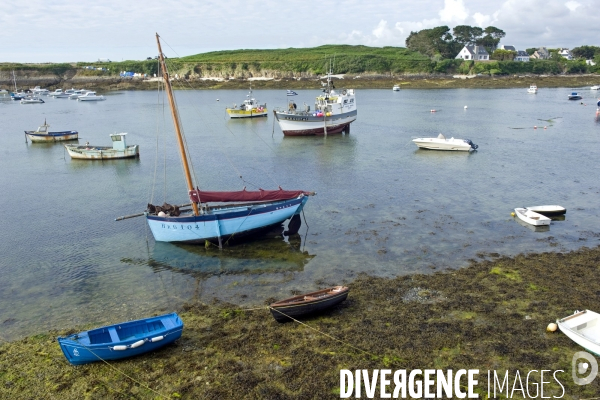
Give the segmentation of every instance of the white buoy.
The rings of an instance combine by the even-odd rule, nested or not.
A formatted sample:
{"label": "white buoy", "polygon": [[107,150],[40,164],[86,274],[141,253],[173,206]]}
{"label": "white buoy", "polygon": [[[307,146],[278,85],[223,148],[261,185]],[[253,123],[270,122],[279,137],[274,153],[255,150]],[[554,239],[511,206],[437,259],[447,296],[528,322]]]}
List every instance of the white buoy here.
{"label": "white buoy", "polygon": [[534,129],[537,129],[537,126],[534,126]]}
{"label": "white buoy", "polygon": [[437,111],[435,109],[431,109],[432,114],[433,113]]}
{"label": "white buoy", "polygon": [[468,108],[466,104],[464,107],[464,109],[467,109]]}
{"label": "white buoy", "polygon": [[544,126],[544,129],[547,129],[547,126]]}
{"label": "white buoy", "polygon": [[548,323],[547,330],[549,332],[554,332],[556,331],[558,327],[556,323],[550,323],[549,325]]}
{"label": "white buoy", "polygon": [[167,215],[162,211],[161,210],[158,214],[159,217],[164,217]]}

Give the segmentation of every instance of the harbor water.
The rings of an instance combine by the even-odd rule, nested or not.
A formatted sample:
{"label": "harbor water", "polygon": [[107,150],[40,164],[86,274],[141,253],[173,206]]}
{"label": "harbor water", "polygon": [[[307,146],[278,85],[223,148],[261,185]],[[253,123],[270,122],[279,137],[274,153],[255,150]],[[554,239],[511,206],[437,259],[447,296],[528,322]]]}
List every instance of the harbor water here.
{"label": "harbor water", "polygon": [[[4,209],[0,221],[0,340],[11,340],[45,331],[85,325],[98,326],[175,310],[187,302],[220,300],[244,308],[264,305],[266,300],[286,298],[294,291],[308,291],[327,285],[348,284],[361,273],[387,277],[462,268],[474,260],[535,252],[561,252],[600,245],[600,182],[597,171],[600,149],[600,127],[593,90],[580,89],[583,101],[567,101],[571,88],[539,89],[538,94],[527,94],[527,89],[393,90],[357,90],[358,117],[349,135],[318,137],[284,137],[270,112],[269,117],[249,120],[229,120],[224,107],[242,103],[248,91],[175,91],[187,143],[201,190],[275,189],[299,189],[318,192],[306,204],[299,233],[287,239],[277,234],[220,249],[213,246],[186,246],[154,242],[143,216],[116,222],[116,217],[144,212],[147,202],[181,204],[189,202],[176,147],[169,108],[156,91],[112,92],[101,102],[82,102],[50,98],[43,105],[1,101],[0,199]],[[95,161],[71,160],[61,143],[45,144],[27,142],[23,130],[34,130],[46,120],[51,131],[78,130],[81,143],[110,147],[110,133],[127,132],[128,144],[140,144],[140,159]],[[552,222],[549,229],[536,231],[510,216],[514,208],[546,204],[567,207],[566,218]],[[439,135],[471,140],[480,147],[475,152],[444,152],[417,149],[410,139]],[[298,95],[288,99],[285,90],[255,90],[253,95],[270,110],[293,99],[300,109],[303,102],[313,107],[318,90],[297,90]]]}

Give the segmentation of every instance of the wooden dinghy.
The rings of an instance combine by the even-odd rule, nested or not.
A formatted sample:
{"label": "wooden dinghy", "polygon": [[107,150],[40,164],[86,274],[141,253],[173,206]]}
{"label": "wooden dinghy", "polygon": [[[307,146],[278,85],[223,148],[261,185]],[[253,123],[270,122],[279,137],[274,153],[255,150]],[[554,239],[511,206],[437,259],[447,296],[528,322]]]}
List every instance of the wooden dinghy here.
{"label": "wooden dinghy", "polygon": [[346,299],[349,291],[349,287],[340,286],[336,286],[305,294],[299,295],[270,304],[270,309],[273,316],[278,322],[286,322],[291,320],[287,316],[295,318],[306,315],[318,313],[334,306],[340,303]]}
{"label": "wooden dinghy", "polygon": [[514,211],[516,216],[523,221],[529,224],[536,226],[550,225],[551,219],[543,215],[525,208],[515,208]]}
{"label": "wooden dinghy", "polygon": [[573,315],[557,320],[557,324],[561,331],[572,340],[590,352],[600,357],[600,314],[589,310],[583,311],[576,311]]}
{"label": "wooden dinghy", "polygon": [[134,356],[155,350],[173,342],[182,336],[183,322],[176,313],[172,313],[154,317],[120,323],[74,334],[66,337],[57,337],[58,342],[67,360],[74,365],[79,365],[102,360],[115,360]]}
{"label": "wooden dinghy", "polygon": [[558,205],[542,205],[540,206],[525,207],[526,209],[548,217],[558,216],[566,214],[567,210],[563,207]]}

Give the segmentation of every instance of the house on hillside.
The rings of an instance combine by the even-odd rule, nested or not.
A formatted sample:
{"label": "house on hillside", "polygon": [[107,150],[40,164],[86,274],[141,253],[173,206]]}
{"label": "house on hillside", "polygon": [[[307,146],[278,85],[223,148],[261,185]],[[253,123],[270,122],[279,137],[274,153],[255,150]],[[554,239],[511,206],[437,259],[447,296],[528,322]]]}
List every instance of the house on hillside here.
{"label": "house on hillside", "polygon": [[530,56],[530,58],[538,59],[542,60],[546,60],[550,58],[550,54],[546,48],[547,47],[540,47],[539,49],[535,51],[533,55]]}
{"label": "house on hillside", "polygon": [[455,58],[455,59],[459,59],[479,61],[489,61],[489,54],[483,46],[477,46],[467,45],[463,47],[463,48]]}
{"label": "house on hillside", "polygon": [[559,55],[568,60],[572,60],[573,58],[571,54],[570,55],[570,50],[565,48],[563,48],[559,50]]}
{"label": "house on hillside", "polygon": [[528,62],[530,61],[530,57],[528,53],[527,52],[522,50],[518,50],[516,55],[514,59],[514,61],[524,62]]}
{"label": "house on hillside", "polygon": [[502,45],[498,47],[498,49],[510,51],[514,51],[515,52],[517,51],[515,47],[514,46],[506,45]]}

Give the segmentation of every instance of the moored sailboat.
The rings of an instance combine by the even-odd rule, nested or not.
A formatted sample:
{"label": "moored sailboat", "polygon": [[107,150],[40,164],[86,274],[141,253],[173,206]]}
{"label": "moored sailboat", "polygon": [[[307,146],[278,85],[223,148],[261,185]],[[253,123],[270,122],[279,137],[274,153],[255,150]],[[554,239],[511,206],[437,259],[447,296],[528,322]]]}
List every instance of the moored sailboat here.
{"label": "moored sailboat", "polygon": [[156,241],[183,243],[205,243],[206,241],[217,242],[221,248],[224,239],[247,236],[281,225],[289,219],[288,230],[290,234],[296,233],[300,226],[300,214],[310,195],[315,193],[299,190],[289,191],[284,189],[249,191],[244,190],[229,192],[213,192],[200,190],[192,179],[190,169],[191,161],[187,153],[179,115],[160,43],[159,35],[157,33],[158,57],[175,129],[175,134],[182,162],[191,208],[184,211],[175,206],[166,205],[160,206],[148,205],[145,215],[149,226]]}

